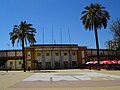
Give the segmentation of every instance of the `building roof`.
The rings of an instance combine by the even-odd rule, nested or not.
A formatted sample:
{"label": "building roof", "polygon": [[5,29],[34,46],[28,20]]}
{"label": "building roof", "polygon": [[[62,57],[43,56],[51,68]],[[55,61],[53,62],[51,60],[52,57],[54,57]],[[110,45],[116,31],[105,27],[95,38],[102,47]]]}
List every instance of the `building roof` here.
{"label": "building roof", "polygon": [[29,45],[32,46],[78,46],[78,44],[35,44],[33,45]]}

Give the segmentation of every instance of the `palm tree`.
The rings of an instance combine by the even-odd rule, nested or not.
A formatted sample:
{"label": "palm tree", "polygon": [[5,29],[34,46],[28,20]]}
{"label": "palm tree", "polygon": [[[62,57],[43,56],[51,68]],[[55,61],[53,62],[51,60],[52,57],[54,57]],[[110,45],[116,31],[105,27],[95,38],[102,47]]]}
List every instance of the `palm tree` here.
{"label": "palm tree", "polygon": [[19,42],[22,46],[22,50],[23,60],[23,66],[24,72],[26,72],[25,61],[25,57],[24,46],[24,42],[27,46],[27,42],[29,42],[29,44],[33,44],[37,42],[36,41],[34,37],[36,35],[33,33],[36,33],[36,29],[32,27],[32,24],[25,23],[27,22],[26,21],[22,22],[21,21],[20,25],[14,25],[13,31],[9,33],[10,37],[11,42],[12,40],[12,45],[14,46],[16,39],[17,41],[17,46]]}
{"label": "palm tree", "polygon": [[90,30],[94,30],[95,34],[96,44],[97,52],[98,66],[99,66],[98,68],[100,71],[100,67],[99,54],[99,45],[98,38],[98,34],[97,30],[102,28],[102,27],[106,28],[107,26],[107,22],[110,18],[110,17],[109,13],[105,10],[105,6],[104,8],[101,4],[94,3],[96,4],[92,4],[90,5],[85,7],[85,11],[82,12],[83,16],[81,18],[83,24],[86,30],[89,29]]}

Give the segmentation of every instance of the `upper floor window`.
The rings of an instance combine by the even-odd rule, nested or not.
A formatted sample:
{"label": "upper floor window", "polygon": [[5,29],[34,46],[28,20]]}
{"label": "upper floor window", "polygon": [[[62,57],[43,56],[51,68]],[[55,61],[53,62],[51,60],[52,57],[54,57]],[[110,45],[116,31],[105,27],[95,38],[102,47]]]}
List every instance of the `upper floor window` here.
{"label": "upper floor window", "polygon": [[19,61],[19,66],[21,63],[21,61]]}
{"label": "upper floor window", "polygon": [[11,60],[10,65],[13,65],[13,62]]}
{"label": "upper floor window", "polygon": [[15,56],[15,51],[11,51],[7,52],[7,55],[10,56]]}
{"label": "upper floor window", "polygon": [[17,56],[22,56],[22,51],[17,51],[16,55],[17,53]]}
{"label": "upper floor window", "polygon": [[56,53],[54,54],[57,56],[60,54]]}
{"label": "upper floor window", "polygon": [[46,56],[50,56],[50,53],[46,53]]}
{"label": "upper floor window", "polygon": [[28,51],[27,54],[27,59],[30,60],[31,58],[31,51]]}
{"label": "upper floor window", "polygon": [[75,53],[72,53],[72,55],[75,55]]}
{"label": "upper floor window", "polygon": [[67,56],[67,53],[64,53],[65,56]]}
{"label": "upper floor window", "polygon": [[41,56],[41,53],[37,53],[37,56]]}

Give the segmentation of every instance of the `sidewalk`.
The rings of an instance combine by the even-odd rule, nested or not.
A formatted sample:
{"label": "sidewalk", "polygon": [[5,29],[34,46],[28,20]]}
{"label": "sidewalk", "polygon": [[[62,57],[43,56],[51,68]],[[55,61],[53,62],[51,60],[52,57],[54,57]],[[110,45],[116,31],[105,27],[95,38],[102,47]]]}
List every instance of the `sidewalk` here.
{"label": "sidewalk", "polygon": [[103,89],[108,90],[119,90],[120,88],[120,74],[119,76],[120,71],[107,71],[103,70],[101,71],[97,71],[91,70],[93,71],[87,70],[72,69],[70,70],[43,70],[35,72],[32,72],[34,71],[23,73],[25,72],[17,72],[13,71],[6,73],[8,72],[0,72],[0,90],[73,90],[74,87],[74,90],[99,90]]}

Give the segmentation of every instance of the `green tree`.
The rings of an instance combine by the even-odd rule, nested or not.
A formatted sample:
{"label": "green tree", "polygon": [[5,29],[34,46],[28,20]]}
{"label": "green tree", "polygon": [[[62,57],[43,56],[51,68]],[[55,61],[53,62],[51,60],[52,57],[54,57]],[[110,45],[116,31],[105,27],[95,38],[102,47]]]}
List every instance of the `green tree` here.
{"label": "green tree", "polygon": [[117,49],[120,49],[120,19],[116,19],[118,20],[113,21],[111,25],[110,26],[110,30],[113,34],[113,40],[111,40],[115,43],[116,43],[113,47]]}
{"label": "green tree", "polygon": [[105,10],[105,7],[104,7],[100,4],[95,3],[94,5],[93,3],[90,5],[85,7],[85,11],[82,12],[83,16],[81,18],[83,24],[86,30],[89,29],[90,30],[94,30],[95,34],[96,45],[97,51],[97,56],[99,69],[98,67],[99,71],[100,70],[100,66],[99,53],[99,47],[98,34],[97,30],[102,28],[102,27],[106,28],[107,26],[107,22],[110,18],[110,17],[109,13]]}
{"label": "green tree", "polygon": [[120,41],[119,43],[120,38],[115,38],[111,40],[108,40],[105,44],[108,49],[116,50],[120,49]]}
{"label": "green tree", "polygon": [[22,48],[23,62],[23,66],[24,72],[26,72],[25,61],[25,57],[24,46],[24,42],[27,46],[27,41],[29,44],[33,44],[37,42],[36,41],[34,37],[36,32],[36,29],[32,27],[34,25],[26,23],[26,21],[22,22],[21,21],[20,25],[14,25],[13,31],[9,33],[10,37],[10,39],[12,42],[13,48],[16,40],[17,40],[17,46],[19,42],[21,46],[22,44]]}

